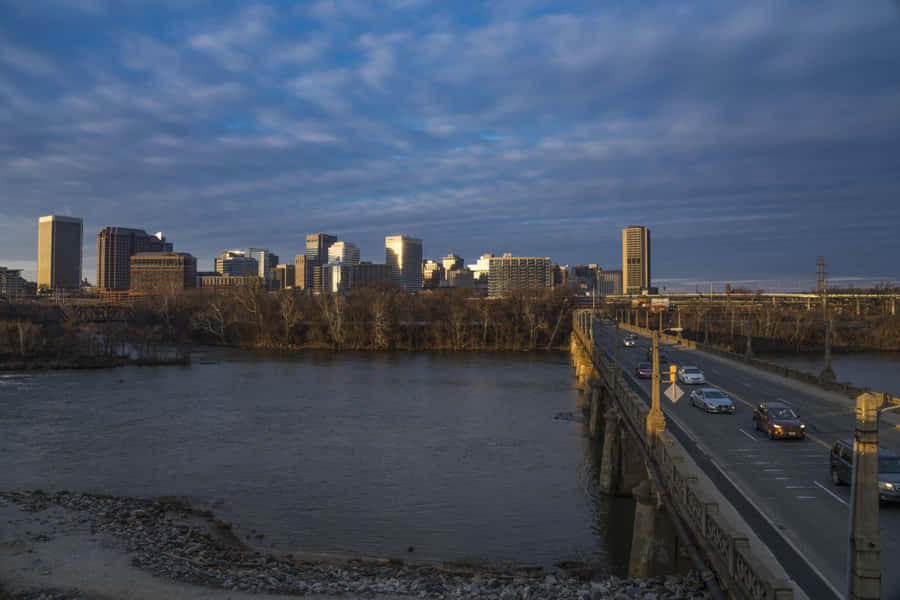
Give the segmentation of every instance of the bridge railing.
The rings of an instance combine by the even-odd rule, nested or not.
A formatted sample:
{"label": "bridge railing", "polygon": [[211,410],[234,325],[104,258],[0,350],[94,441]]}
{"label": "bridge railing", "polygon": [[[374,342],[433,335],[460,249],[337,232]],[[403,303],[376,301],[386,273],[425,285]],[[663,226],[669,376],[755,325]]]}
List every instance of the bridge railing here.
{"label": "bridge railing", "polygon": [[[698,483],[701,470],[679,442],[667,432],[658,435],[648,433],[645,424],[651,408],[627,384],[621,372],[617,372],[594,342],[594,324],[590,314],[580,311],[576,313],[574,331],[579,341],[591,357],[601,385],[610,391],[617,407],[624,416],[632,434],[646,450],[661,481],[655,483],[663,487],[676,512],[704,553],[726,589],[733,597],[751,600],[793,600],[793,588],[783,572],[777,573],[760,559],[752,546],[743,521],[730,518],[720,510],[720,504],[728,502],[722,498],[713,499]],[[738,514],[732,509],[730,514]]]}

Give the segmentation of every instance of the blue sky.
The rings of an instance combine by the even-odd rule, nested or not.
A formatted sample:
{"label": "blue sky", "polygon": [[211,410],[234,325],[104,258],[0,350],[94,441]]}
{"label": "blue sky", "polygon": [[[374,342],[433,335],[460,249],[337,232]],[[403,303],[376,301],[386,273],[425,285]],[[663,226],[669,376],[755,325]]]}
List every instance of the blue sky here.
{"label": "blue sky", "polygon": [[824,255],[832,276],[900,281],[900,3],[895,1],[611,2],[328,0],[301,3],[207,0],[0,0],[0,264],[34,273],[38,215],[65,214],[85,218],[85,275],[95,277],[95,233],[107,224],[163,231],[179,250],[193,253],[207,269],[216,253],[235,247],[269,247],[285,260],[302,251],[305,234],[323,231],[359,245],[364,259],[382,261],[384,235],[403,233],[423,238],[426,257],[439,258],[454,250],[471,263],[484,252],[548,256],[560,264],[597,263],[607,268],[621,268],[621,227],[638,223],[652,228],[654,279],[687,288],[701,281],[812,280],[817,255]]}

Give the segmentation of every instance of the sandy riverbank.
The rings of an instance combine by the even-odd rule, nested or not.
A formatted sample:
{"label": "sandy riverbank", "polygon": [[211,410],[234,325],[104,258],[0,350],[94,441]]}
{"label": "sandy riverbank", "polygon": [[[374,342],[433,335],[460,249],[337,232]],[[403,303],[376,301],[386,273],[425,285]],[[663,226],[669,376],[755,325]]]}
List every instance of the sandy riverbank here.
{"label": "sandy riverbank", "polygon": [[648,580],[626,580],[594,574],[585,565],[571,564],[572,570],[553,573],[513,566],[419,565],[393,560],[379,560],[303,554],[274,554],[257,552],[233,536],[229,526],[207,511],[200,511],[171,499],[130,499],[71,493],[18,492],[0,494],[0,600],[39,600],[185,599],[220,600],[278,599],[302,596],[315,599],[334,598],[489,598],[506,600],[514,598],[642,599],[667,600],[704,598],[696,578],[660,578]]}

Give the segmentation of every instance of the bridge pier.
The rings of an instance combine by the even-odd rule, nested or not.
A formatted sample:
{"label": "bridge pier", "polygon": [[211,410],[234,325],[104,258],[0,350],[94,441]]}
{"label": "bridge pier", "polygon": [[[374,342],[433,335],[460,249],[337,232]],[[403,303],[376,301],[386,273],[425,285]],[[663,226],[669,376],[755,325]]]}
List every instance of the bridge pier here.
{"label": "bridge pier", "polygon": [[635,500],[635,513],[631,551],[629,561],[628,578],[646,578],[676,572],[678,567],[678,553],[677,534],[668,517],[660,508],[654,485],[650,480],[646,479],[633,488],[632,493]]}

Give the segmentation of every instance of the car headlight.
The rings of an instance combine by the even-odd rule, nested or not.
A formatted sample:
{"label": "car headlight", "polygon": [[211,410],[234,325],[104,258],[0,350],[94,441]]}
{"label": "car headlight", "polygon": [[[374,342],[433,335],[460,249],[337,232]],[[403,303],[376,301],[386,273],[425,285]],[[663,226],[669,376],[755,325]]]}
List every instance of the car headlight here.
{"label": "car headlight", "polygon": [[883,482],[879,481],[878,484],[878,488],[882,490],[891,491],[893,490],[895,486],[890,482]]}
{"label": "car headlight", "polygon": [[801,423],[800,428],[805,430],[806,428],[806,426],[802,424]]}
{"label": "car headlight", "polygon": [[782,429],[782,426],[780,425],[775,424],[772,426],[776,429]]}

